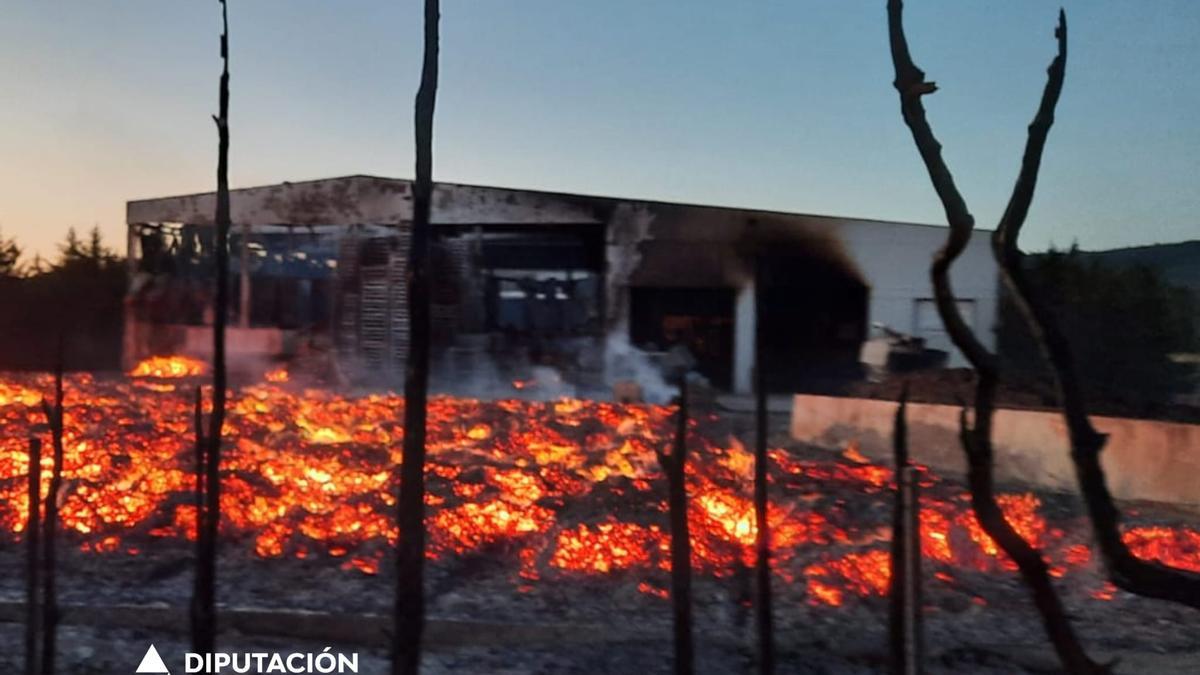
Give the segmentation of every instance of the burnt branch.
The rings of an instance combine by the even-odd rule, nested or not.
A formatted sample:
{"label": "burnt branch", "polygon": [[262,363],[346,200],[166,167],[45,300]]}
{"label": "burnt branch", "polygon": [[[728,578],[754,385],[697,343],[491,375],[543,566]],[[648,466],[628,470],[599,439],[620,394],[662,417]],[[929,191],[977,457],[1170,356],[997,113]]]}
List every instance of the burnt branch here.
{"label": "burnt branch", "polygon": [[41,525],[40,521],[41,459],[42,440],[35,438],[29,438],[28,496],[28,516],[25,530],[26,560],[26,597],[25,654],[25,675],[40,675],[42,615],[40,597],[40,577],[41,573],[40,538]]}
{"label": "burnt branch", "polygon": [[424,7],[424,46],[422,75],[414,106],[415,170],[408,276],[410,330],[405,384],[404,431],[398,516],[397,577],[395,596],[395,638],[392,667],[393,675],[415,675],[419,670],[421,643],[425,619],[424,569],[426,538],[425,523],[424,478],[430,338],[429,238],[432,191],[432,137],[438,75],[439,27],[440,10],[439,0],[426,0]]}
{"label": "burnt branch", "polygon": [[[766,368],[764,363],[766,330],[760,316],[755,323],[754,345],[755,359],[755,411],[756,427],[755,436],[754,503],[756,529],[755,548],[756,554],[755,577],[755,614],[758,637],[757,652],[760,674],[771,675],[775,672],[775,659],[773,633],[773,615],[771,585],[771,551],[770,528],[768,520],[768,419],[766,385]],[[760,257],[755,266],[755,307],[760,308],[764,306],[766,276],[763,272],[763,262]]]}
{"label": "burnt branch", "polygon": [[693,642],[691,544],[687,510],[686,466],[688,451],[686,439],[688,423],[688,401],[687,376],[681,377],[679,407],[672,451],[669,455],[656,446],[655,451],[663,471],[668,481],[668,506],[670,525],[671,580],[671,597],[673,605],[675,675],[691,675],[694,671],[694,646]]}
{"label": "burnt branch", "polygon": [[1075,467],[1078,487],[1087,507],[1096,541],[1110,579],[1119,588],[1140,595],[1200,608],[1200,574],[1140,559],[1133,555],[1121,537],[1120,523],[1121,515],[1109,490],[1099,457],[1108,439],[1091,425],[1071,348],[1054,315],[1025,274],[1018,240],[1033,197],[1046,140],[1054,119],[1054,110],[1063,86],[1067,53],[1067,26],[1062,13],[1056,33],[1060,51],[1048,70],[1048,81],[1039,110],[1031,125],[1019,175],[1006,210],[993,236],[993,251],[1004,281],[1053,371],[1071,446],[1071,456]]}
{"label": "burnt branch", "polygon": [[204,494],[205,494],[206,444],[203,426],[202,395],[202,388],[198,385],[195,390],[193,418],[194,430],[194,479],[195,483],[194,498],[194,506],[196,513],[196,526],[198,534],[202,526],[205,503]]}
{"label": "burnt branch", "polygon": [[[194,398],[194,478],[195,486],[193,503],[195,512],[195,553],[197,564],[206,557],[206,544],[204,536],[205,522],[205,478],[207,451],[203,425],[202,387],[196,386]],[[197,606],[194,600],[190,609],[191,613],[190,617],[193,642],[196,638],[196,629],[203,619],[196,614]]]}
{"label": "burnt branch", "polygon": [[[938,311],[954,344],[972,364],[977,374],[973,424],[968,422],[966,410],[961,415],[961,440],[968,463],[967,475],[973,510],[981,526],[1017,565],[1039,611],[1046,631],[1064,668],[1070,673],[1095,673],[1107,670],[1087,656],[1075,634],[1052,582],[1042,555],[1013,529],[997,503],[994,484],[991,433],[999,369],[996,358],[979,340],[959,312],[949,277],[950,268],[969,242],[974,228],[974,220],[941,155],[941,147],[930,127],[921,97],[936,91],[936,85],[925,80],[925,74],[913,63],[903,29],[901,0],[888,0],[889,35],[895,74],[894,85],[900,96],[901,111],[945,211],[950,228],[946,243],[935,256],[930,270]],[[1056,94],[1048,107],[1053,109]]]}
{"label": "burnt branch", "polygon": [[53,455],[53,465],[48,493],[46,498],[42,540],[42,580],[43,586],[42,611],[42,652],[41,665],[43,675],[53,675],[55,668],[56,638],[59,615],[57,596],[57,538],[59,511],[63,497],[63,480],[62,476],[64,459],[63,426],[64,422],[63,391],[63,368],[62,337],[60,333],[58,344],[58,353],[55,370],[55,401],[53,407],[43,398],[42,403],[43,411],[51,430]]}
{"label": "burnt branch", "polygon": [[913,476],[908,451],[907,412],[908,382],[903,386],[894,418],[893,435],[894,474],[896,486],[893,492],[894,504],[890,547],[889,624],[890,656],[892,672],[897,674],[918,672],[920,663],[920,598],[919,583],[909,587],[909,580],[919,579],[920,544],[919,521],[919,506],[916,495],[916,482]]}
{"label": "burnt branch", "polygon": [[220,488],[221,434],[225,413],[227,378],[225,356],[225,335],[228,316],[228,238],[231,222],[228,176],[229,129],[228,121],[229,93],[228,15],[226,0],[220,0],[222,13],[222,32],[220,42],[220,52],[223,67],[219,83],[219,113],[214,119],[218,132],[218,157],[215,220],[215,243],[216,289],[214,305],[212,413],[209,420],[209,431],[205,437],[204,478],[204,511],[198,536],[198,556],[191,610],[193,627],[193,652],[204,653],[215,652],[216,634],[216,559],[220,518]]}

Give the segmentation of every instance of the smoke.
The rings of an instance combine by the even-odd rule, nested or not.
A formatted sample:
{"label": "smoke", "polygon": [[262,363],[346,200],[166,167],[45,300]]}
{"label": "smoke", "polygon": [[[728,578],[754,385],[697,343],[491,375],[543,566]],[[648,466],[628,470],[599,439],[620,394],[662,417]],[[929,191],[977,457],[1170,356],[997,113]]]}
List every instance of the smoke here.
{"label": "smoke", "polygon": [[509,399],[542,400],[555,400],[563,398],[576,398],[580,396],[579,387],[557,369],[546,365],[531,363],[527,356],[518,350],[501,356],[483,349],[451,349],[441,356],[434,365],[431,375],[431,389],[436,393],[487,400]]}
{"label": "smoke", "polygon": [[629,340],[627,326],[622,322],[606,337],[604,349],[604,360],[605,380],[610,386],[620,381],[634,381],[640,386],[643,400],[654,403],[668,403],[678,392],[678,388],[669,384],[665,378],[661,367],[654,362],[649,354],[632,345]]}
{"label": "smoke", "polygon": [[[554,366],[545,364],[545,358],[531,358],[529,350],[521,345],[496,345],[484,335],[457,336],[453,346],[437,354],[431,366],[430,393],[486,400],[517,399],[550,401],[566,398],[613,400],[615,384],[626,382],[637,384],[642,401],[667,404],[678,394],[678,386],[669,383],[668,371],[681,373],[691,367],[690,356],[673,353],[650,353],[631,345],[626,326],[620,325],[604,339],[594,337],[567,339],[558,342]],[[382,376],[359,363],[347,363],[340,358],[338,370],[344,385],[355,387],[397,389],[402,382],[403,372]]]}

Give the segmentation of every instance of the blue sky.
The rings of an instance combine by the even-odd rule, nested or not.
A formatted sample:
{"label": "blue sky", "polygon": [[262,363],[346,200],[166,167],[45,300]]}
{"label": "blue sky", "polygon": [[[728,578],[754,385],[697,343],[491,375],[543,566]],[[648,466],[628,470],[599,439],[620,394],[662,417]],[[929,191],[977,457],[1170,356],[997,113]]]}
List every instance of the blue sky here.
{"label": "blue sky", "polygon": [[[922,222],[942,223],[942,213],[899,114],[888,53],[884,0],[699,1],[601,0],[443,0],[442,75],[436,122],[435,179],[440,180]],[[0,35],[0,231],[48,254],[69,226],[100,226],[112,243],[123,246],[124,201],[214,188],[218,2],[57,0],[7,4]],[[1193,0],[1077,0],[1066,2],[1071,38],[1067,80],[1024,242],[1028,250],[1078,241],[1085,249],[1200,238],[1200,3]],[[418,0],[230,0],[232,53],[231,178],[235,186],[361,173],[408,177],[412,172],[412,100],[419,70],[421,9]],[[1039,0],[909,0],[906,15],[913,57],[943,89],[925,101],[952,168],[981,226],[991,227],[1003,209],[1055,47],[1052,35],[1058,4]]]}

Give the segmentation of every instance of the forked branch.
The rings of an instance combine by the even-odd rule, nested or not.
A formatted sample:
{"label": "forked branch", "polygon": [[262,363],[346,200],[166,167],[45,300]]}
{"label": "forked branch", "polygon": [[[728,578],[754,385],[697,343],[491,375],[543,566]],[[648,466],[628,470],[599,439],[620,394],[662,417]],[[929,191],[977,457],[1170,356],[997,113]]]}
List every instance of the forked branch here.
{"label": "forked branch", "polygon": [[994,483],[991,432],[998,372],[997,358],[978,339],[959,311],[949,276],[950,268],[968,244],[974,228],[974,220],[941,155],[941,146],[930,128],[921,97],[936,91],[936,85],[925,80],[925,73],[913,63],[903,29],[901,0],[888,0],[889,35],[896,78],[894,84],[900,96],[902,113],[943,207],[950,227],[946,243],[933,258],[931,274],[937,308],[951,340],[970,362],[977,374],[973,424],[968,421],[965,408],[960,418],[961,438],[968,464],[968,479],[973,509],[982,527],[1017,565],[1039,611],[1046,631],[1064,668],[1071,673],[1104,673],[1105,668],[1091,660],[1084,651],[1067,617],[1060,599],[1051,582],[1047,566],[1040,552],[1021,537],[1006,519],[996,500]]}
{"label": "forked branch", "polygon": [[1046,140],[1054,119],[1054,112],[1063,84],[1067,51],[1067,27],[1062,12],[1056,33],[1059,54],[1048,69],[1048,82],[1037,114],[1030,126],[1021,169],[1006,210],[993,236],[992,245],[1002,276],[1053,371],[1067,427],[1078,486],[1089,513],[1095,539],[1111,581],[1117,586],[1132,593],[1200,608],[1200,574],[1140,559],[1133,555],[1121,537],[1120,514],[1108,489],[1099,456],[1108,438],[1091,425],[1069,343],[1053,315],[1023,271],[1023,254],[1018,247],[1018,240],[1033,197]]}

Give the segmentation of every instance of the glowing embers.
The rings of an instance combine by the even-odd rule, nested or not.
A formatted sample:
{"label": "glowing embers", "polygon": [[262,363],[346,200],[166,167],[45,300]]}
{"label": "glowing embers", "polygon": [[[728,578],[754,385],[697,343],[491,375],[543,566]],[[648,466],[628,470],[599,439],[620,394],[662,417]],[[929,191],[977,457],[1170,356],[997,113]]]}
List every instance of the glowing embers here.
{"label": "glowing embers", "polygon": [[518,470],[498,470],[489,466],[485,470],[485,484],[458,482],[454,490],[459,496],[474,500],[438,510],[431,518],[431,530],[434,543],[432,553],[435,558],[448,553],[463,554],[504,539],[516,539],[528,534],[545,532],[553,525],[555,514],[550,510],[535,504],[545,493],[540,478]]}
{"label": "glowing embers", "polygon": [[863,552],[854,552],[824,563],[811,565],[805,568],[804,573],[807,580],[810,602],[835,606],[843,604],[844,591],[861,596],[875,595],[882,596],[886,594],[890,579],[890,557],[888,552],[883,550],[870,550]]}
{"label": "glowing embers", "polygon": [[559,533],[550,563],[554,567],[578,572],[607,573],[617,570],[651,567],[654,560],[657,566],[665,568],[669,547],[667,537],[657,525],[646,526],[612,520],[594,525],[582,524],[576,527]]}
{"label": "glowing embers", "polygon": [[[654,451],[672,442],[672,408],[575,400],[486,402],[435,396],[428,407],[428,555],[435,560],[494,556],[525,582],[623,574],[645,592],[659,596],[669,559],[664,483]],[[401,461],[403,399],[393,394],[351,397],[269,380],[231,392],[225,428],[222,532],[229,542],[265,558],[328,557],[346,571],[373,574],[396,539],[397,469]],[[95,379],[77,375],[68,378],[62,519],[74,545],[96,554],[155,552],[194,537],[192,395],[189,386],[147,388],[155,379]],[[774,570],[784,583],[804,583],[811,603],[834,605],[882,595],[887,579],[886,550],[891,504],[891,472],[850,447],[841,455],[798,455],[777,448],[769,450],[770,510]],[[695,568],[703,575],[724,578],[754,563],[753,454],[700,419],[692,424],[688,470],[689,516]],[[923,473],[922,550],[930,574],[949,583],[966,573],[1004,573],[1012,565],[972,517],[966,494]],[[26,516],[27,437],[44,421],[37,404],[53,384],[46,376],[0,375],[0,480],[0,528],[19,536]],[[1037,496],[1011,493],[999,497],[1004,514],[1022,536],[1045,549],[1055,575],[1091,564],[1091,551],[1047,523]],[[1157,526],[1131,528],[1124,537],[1137,555],[1200,571],[1200,533],[1189,529]],[[53,460],[43,457],[44,491]]]}
{"label": "glowing embers", "polygon": [[39,406],[43,398],[41,393],[33,389],[17,384],[5,382],[0,382],[0,407],[12,405],[35,406]]}
{"label": "glowing embers", "polygon": [[1133,527],[1123,534],[1122,538],[1126,544],[1137,557],[1200,573],[1200,531],[1188,528],[1179,528],[1160,526]]}
{"label": "glowing embers", "polygon": [[138,363],[129,373],[132,377],[172,378],[180,378],[203,375],[207,369],[207,364],[200,360],[184,356],[153,356]]}
{"label": "glowing embers", "polygon": [[284,383],[288,382],[290,378],[288,370],[284,368],[276,368],[265,373],[264,378],[267,381],[273,383]]}

